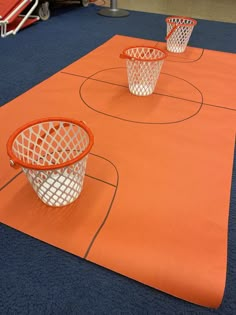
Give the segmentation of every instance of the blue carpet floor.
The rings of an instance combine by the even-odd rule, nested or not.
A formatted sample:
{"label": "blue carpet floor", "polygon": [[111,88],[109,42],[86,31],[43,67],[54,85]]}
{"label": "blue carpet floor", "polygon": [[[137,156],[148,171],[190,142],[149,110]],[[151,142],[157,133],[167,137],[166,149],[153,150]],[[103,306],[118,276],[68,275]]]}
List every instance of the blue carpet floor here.
{"label": "blue carpet floor", "polygon": [[[214,314],[231,315],[236,314],[236,196],[236,168],[233,173],[229,227],[227,283],[223,302],[218,310],[203,308],[173,297],[95,265],[34,239],[4,225],[0,225],[0,314],[60,315],[81,314],[153,314],[179,315],[188,314]],[[116,34],[126,35],[136,37],[164,41],[166,29],[164,15],[136,12],[131,12],[129,17],[116,19],[104,17],[97,14],[98,7],[91,5],[87,8],[73,6],[54,10],[50,19],[45,22],[40,22],[20,32],[15,36],[0,39],[0,106],[21,94],[106,41]],[[198,20],[198,24],[193,33],[189,45],[197,47],[236,53],[236,24]]]}

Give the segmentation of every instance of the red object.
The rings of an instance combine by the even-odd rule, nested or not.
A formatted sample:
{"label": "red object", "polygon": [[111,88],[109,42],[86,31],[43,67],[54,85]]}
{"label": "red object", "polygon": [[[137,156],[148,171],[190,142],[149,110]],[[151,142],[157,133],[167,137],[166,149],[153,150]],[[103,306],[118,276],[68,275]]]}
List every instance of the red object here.
{"label": "red object", "polygon": [[[0,20],[2,24],[1,27],[4,27],[5,31],[2,36],[4,37],[19,30],[17,28],[24,18],[25,20],[24,22],[19,29],[24,28],[34,23],[39,20],[39,18],[30,16],[30,11],[24,15],[20,15],[28,6],[32,4],[32,1],[28,0],[24,4],[22,0],[10,0],[0,3]],[[31,10],[31,6],[30,9],[28,10]]]}

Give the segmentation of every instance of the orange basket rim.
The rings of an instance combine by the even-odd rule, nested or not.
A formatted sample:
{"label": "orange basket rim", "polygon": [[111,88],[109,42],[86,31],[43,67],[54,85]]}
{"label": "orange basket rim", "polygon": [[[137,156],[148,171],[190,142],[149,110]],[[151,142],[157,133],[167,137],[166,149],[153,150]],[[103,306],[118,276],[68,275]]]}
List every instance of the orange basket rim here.
{"label": "orange basket rim", "polygon": [[[94,137],[92,132],[88,126],[84,122],[73,119],[61,117],[49,117],[45,118],[34,120],[25,124],[18,128],[12,133],[8,139],[6,147],[7,147],[7,153],[10,159],[10,165],[15,168],[21,166],[28,169],[39,170],[53,170],[63,168],[71,165],[81,160],[90,152],[92,147],[94,143]],[[20,133],[26,129],[38,124],[48,122],[52,122],[54,121],[63,122],[75,124],[85,130],[89,138],[89,143],[86,149],[80,154],[76,157],[66,162],[54,165],[37,165],[21,161],[20,159],[16,157],[12,149],[13,142]]]}
{"label": "orange basket rim", "polygon": [[[156,46],[144,45],[135,45],[137,46],[132,46],[128,47],[123,50],[121,55],[120,56],[121,58],[126,59],[142,61],[146,61],[149,62],[162,60],[166,58],[167,57],[167,53],[162,49]],[[163,53],[163,56],[154,58],[147,59],[145,58],[142,59],[137,57],[131,57],[131,56],[127,54],[127,52],[129,49],[133,49],[134,48],[148,48],[150,49],[157,50]]]}
{"label": "orange basket rim", "polygon": [[[197,24],[197,20],[194,19],[190,17],[182,16],[170,16],[165,19],[165,20],[167,23],[176,25],[181,26],[185,26],[189,27],[194,26]],[[173,18],[182,19],[188,20],[192,21],[192,24],[182,23],[178,23],[170,21],[170,19],[175,19]]]}

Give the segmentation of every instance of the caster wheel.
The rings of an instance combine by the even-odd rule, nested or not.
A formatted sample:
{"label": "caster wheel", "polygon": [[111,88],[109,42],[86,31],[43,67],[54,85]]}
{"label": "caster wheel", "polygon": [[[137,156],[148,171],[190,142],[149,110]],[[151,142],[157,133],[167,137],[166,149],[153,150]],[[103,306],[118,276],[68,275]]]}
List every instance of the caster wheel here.
{"label": "caster wheel", "polygon": [[49,2],[45,2],[41,4],[37,7],[36,12],[36,14],[39,16],[41,20],[45,21],[49,19],[50,17],[50,15]]}
{"label": "caster wheel", "polygon": [[81,0],[81,3],[83,7],[88,7],[89,3],[89,0]]}

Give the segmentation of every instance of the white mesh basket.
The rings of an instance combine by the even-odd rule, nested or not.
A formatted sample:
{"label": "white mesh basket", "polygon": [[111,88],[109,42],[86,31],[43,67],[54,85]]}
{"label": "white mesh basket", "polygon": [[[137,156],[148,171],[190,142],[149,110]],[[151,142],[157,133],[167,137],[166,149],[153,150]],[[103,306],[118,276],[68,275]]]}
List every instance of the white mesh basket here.
{"label": "white mesh basket", "polygon": [[194,27],[197,23],[197,21],[191,18],[184,17],[180,17],[176,16],[177,17],[170,17],[166,18],[167,28],[167,34],[166,38],[167,42],[167,50],[171,52],[178,53],[183,53],[185,50],[187,46],[192,33]]}
{"label": "white mesh basket", "polygon": [[82,189],[86,167],[87,158],[93,144],[93,136],[90,130],[84,123],[64,118],[49,118],[39,120],[26,124],[14,132],[9,139],[7,145],[7,149],[10,160],[11,166],[16,167],[21,166],[28,179],[38,196],[45,204],[56,207],[68,205],[77,199]]}
{"label": "white mesh basket", "polygon": [[152,94],[154,90],[161,71],[164,60],[167,56],[165,52],[160,49],[156,47],[142,46],[136,46],[132,47],[126,48],[120,56],[122,58],[126,59],[127,74],[128,78],[129,89],[132,94],[140,96],[146,96]]}

